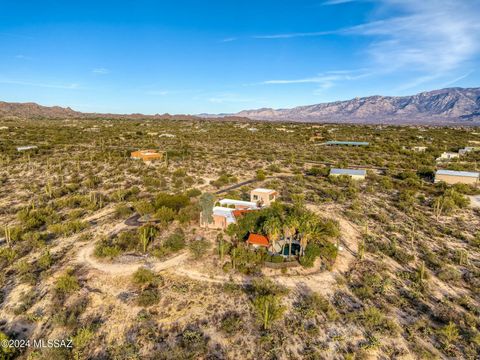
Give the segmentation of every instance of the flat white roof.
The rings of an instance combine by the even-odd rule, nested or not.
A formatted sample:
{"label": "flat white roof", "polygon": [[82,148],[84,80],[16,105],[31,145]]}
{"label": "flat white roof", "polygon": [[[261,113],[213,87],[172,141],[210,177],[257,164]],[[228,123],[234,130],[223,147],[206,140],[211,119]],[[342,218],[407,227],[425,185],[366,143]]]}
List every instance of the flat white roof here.
{"label": "flat white roof", "polygon": [[37,146],[19,146],[21,147],[17,147],[17,151],[22,151],[26,150],[35,149],[39,147]]}
{"label": "flat white roof", "polygon": [[263,188],[257,188],[253,190],[252,191],[252,192],[269,193],[276,192],[276,190],[269,189]]}
{"label": "flat white roof", "polygon": [[218,202],[222,205],[237,205],[246,206],[254,208],[257,208],[257,204],[254,202],[237,200],[233,199],[223,199]]}
{"label": "flat white roof", "polygon": [[478,178],[480,175],[480,173],[478,172],[457,171],[452,170],[436,170],[436,175],[458,176],[469,177],[473,177]]}
{"label": "flat white roof", "polygon": [[337,175],[356,175],[365,176],[366,174],[366,170],[362,169],[347,169],[333,168],[330,170],[330,174]]}
{"label": "flat white roof", "polygon": [[214,207],[213,210],[213,215],[216,215],[223,216],[226,218],[227,222],[227,224],[233,223],[235,222],[235,218],[232,212],[233,212],[234,209],[223,207]]}

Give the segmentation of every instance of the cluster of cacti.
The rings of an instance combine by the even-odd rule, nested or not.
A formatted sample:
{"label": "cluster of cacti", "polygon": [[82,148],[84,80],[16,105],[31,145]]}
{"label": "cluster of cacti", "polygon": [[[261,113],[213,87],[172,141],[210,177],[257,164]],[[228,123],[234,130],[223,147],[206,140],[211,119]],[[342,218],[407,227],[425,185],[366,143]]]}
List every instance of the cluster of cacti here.
{"label": "cluster of cacti", "polygon": [[50,180],[48,181],[47,182],[47,183],[45,187],[45,191],[46,195],[50,198],[52,198],[53,194],[53,190],[52,185]]}
{"label": "cluster of cacti", "polygon": [[6,243],[10,246],[11,242],[11,228],[9,226],[5,225],[4,230]]}
{"label": "cluster of cacti", "polygon": [[457,249],[457,254],[459,265],[467,265],[468,263],[468,253],[466,250],[462,249],[458,250]]}

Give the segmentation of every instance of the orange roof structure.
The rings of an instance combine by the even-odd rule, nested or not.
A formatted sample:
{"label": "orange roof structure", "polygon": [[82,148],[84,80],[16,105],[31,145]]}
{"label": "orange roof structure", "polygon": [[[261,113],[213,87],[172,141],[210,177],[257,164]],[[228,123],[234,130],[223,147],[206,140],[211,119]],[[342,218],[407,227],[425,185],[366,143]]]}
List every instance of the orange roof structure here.
{"label": "orange roof structure", "polygon": [[246,213],[253,211],[254,210],[248,209],[236,209],[238,210],[233,210],[232,213],[235,218],[239,218],[240,217]]}
{"label": "orange roof structure", "polygon": [[269,241],[267,237],[259,234],[250,233],[248,239],[247,238],[247,243],[252,245],[256,245],[268,247],[270,245]]}
{"label": "orange roof structure", "polygon": [[136,159],[140,159],[144,161],[146,161],[159,160],[163,158],[163,154],[155,151],[156,150],[147,149],[149,150],[140,150],[132,152],[131,153],[131,158]]}

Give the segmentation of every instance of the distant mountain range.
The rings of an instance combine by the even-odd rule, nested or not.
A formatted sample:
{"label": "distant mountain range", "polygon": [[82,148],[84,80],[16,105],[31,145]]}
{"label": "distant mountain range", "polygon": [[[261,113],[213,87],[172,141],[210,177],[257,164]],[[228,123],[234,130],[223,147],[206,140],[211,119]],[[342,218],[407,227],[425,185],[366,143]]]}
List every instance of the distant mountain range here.
{"label": "distant mountain range", "polygon": [[466,124],[473,123],[480,124],[480,88],[447,88],[439,90],[424,92],[411,96],[392,97],[388,96],[374,96],[357,98],[350,100],[295,107],[290,109],[277,109],[265,108],[254,110],[244,110],[234,115],[257,120],[282,121],[317,122],[350,123],[375,123],[398,124]]}
{"label": "distant mountain range", "polygon": [[480,88],[447,88],[422,93],[411,96],[392,97],[388,96],[375,96],[356,98],[351,100],[302,106],[289,109],[277,109],[267,108],[241,111],[235,114],[215,114],[181,115],[159,114],[154,115],[85,113],[57,106],[49,107],[39,105],[35,103],[16,103],[0,102],[0,117],[39,118],[107,118],[130,119],[182,119],[215,118],[219,120],[243,120],[250,119],[254,120],[329,123],[395,124],[468,125],[480,125]]}

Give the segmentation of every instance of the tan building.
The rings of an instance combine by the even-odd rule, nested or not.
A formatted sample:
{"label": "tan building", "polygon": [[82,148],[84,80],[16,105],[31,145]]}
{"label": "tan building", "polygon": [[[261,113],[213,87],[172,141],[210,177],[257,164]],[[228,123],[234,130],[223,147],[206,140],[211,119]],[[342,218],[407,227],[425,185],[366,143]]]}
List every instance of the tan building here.
{"label": "tan building", "polygon": [[258,188],[251,191],[251,197],[250,201],[260,205],[261,206],[270,206],[276,199],[278,194],[276,190],[262,188]]}
{"label": "tan building", "polygon": [[456,184],[460,183],[463,184],[478,185],[479,181],[480,173],[476,172],[459,171],[445,170],[437,170],[435,176],[435,183],[442,182],[449,184]]}
{"label": "tan building", "polygon": [[163,153],[160,153],[154,150],[149,149],[147,150],[141,150],[135,151],[131,153],[131,158],[134,159],[142,160],[146,163],[149,163],[153,161],[158,161],[163,159]]}

